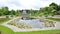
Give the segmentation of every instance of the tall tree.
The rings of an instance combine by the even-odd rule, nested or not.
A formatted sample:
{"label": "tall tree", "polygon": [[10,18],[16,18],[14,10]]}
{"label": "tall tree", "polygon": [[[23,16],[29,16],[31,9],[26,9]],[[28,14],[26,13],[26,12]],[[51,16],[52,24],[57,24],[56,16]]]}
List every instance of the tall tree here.
{"label": "tall tree", "polygon": [[15,10],[11,10],[10,15],[15,15]]}
{"label": "tall tree", "polygon": [[0,10],[0,12],[4,15],[8,15],[9,13],[8,7],[2,7]]}
{"label": "tall tree", "polygon": [[52,3],[48,6],[52,6],[53,8],[53,9],[57,10],[58,6],[56,3]]}

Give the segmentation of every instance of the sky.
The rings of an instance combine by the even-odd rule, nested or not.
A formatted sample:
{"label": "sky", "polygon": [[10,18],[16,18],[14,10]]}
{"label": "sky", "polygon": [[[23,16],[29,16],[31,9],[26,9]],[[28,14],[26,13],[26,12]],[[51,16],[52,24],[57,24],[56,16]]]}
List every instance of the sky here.
{"label": "sky", "polygon": [[14,9],[15,10],[20,9],[18,10],[25,9],[31,9],[38,10],[39,8],[49,6],[49,3],[50,5],[53,1],[54,2],[59,5],[60,3],[60,1],[58,0],[0,0],[0,7],[5,6],[9,7],[9,10]]}

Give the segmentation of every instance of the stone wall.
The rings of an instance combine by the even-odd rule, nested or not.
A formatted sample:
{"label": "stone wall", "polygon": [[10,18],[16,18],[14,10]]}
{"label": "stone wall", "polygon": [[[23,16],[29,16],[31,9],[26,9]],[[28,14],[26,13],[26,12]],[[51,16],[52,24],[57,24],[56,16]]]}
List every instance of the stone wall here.
{"label": "stone wall", "polygon": [[55,15],[51,18],[60,18],[60,15]]}

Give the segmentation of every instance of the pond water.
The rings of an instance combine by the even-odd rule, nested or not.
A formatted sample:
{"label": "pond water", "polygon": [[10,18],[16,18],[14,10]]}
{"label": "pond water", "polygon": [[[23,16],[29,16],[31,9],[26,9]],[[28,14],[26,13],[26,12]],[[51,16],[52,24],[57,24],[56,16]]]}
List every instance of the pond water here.
{"label": "pond water", "polygon": [[18,22],[20,22],[31,25],[33,28],[42,28],[43,24],[42,26],[43,23],[38,20],[40,19],[34,19],[26,20],[20,19],[20,21]]}
{"label": "pond water", "polygon": [[[39,21],[39,19],[33,19],[35,18],[31,19],[33,18],[29,18],[29,16],[25,17],[27,16],[24,16],[25,18],[20,19],[19,22],[22,23],[31,25],[33,28],[41,28],[42,26],[42,22]],[[23,15],[27,14],[27,13],[24,9],[22,12]],[[28,17],[28,18],[27,19],[27,17]]]}

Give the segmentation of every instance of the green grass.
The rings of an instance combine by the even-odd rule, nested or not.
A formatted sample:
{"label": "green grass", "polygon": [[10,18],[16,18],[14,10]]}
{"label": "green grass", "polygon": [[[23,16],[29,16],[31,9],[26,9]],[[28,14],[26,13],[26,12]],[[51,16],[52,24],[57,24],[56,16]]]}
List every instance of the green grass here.
{"label": "green grass", "polygon": [[60,19],[56,18],[46,18],[54,21],[59,21],[60,23]]}
{"label": "green grass", "polygon": [[26,32],[15,32],[15,34],[60,34],[60,30],[44,30],[46,31],[42,30],[44,31],[38,31]]}
{"label": "green grass", "polygon": [[11,19],[7,18],[0,18],[0,24],[1,24]]}
{"label": "green grass", "polygon": [[14,32],[10,29],[8,27],[2,26],[0,24],[0,30],[1,34],[13,34]]}
{"label": "green grass", "polygon": [[60,34],[60,30],[47,30],[37,31],[25,32],[14,32],[9,28],[4,26],[0,26],[0,30],[2,34]]}

